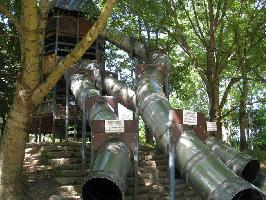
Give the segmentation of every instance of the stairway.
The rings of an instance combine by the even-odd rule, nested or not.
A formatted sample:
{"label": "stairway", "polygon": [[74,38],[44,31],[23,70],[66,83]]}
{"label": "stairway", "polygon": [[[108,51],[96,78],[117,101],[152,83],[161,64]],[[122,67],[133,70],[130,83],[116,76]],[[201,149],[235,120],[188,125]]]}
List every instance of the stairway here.
{"label": "stairway", "polygon": [[[63,143],[57,143],[53,144],[49,143],[35,144],[27,144],[26,152],[24,163],[24,171],[25,187],[27,188],[27,192],[32,199],[37,200],[79,200],[80,198],[81,187],[89,173],[89,163],[86,164],[87,169],[82,169],[81,158],[81,143],[77,142],[65,142]],[[138,199],[141,200],[169,200],[168,173],[168,160],[166,155],[157,152],[153,149],[148,147],[141,147],[140,154],[139,172]],[[185,183],[181,178],[176,179],[175,192],[176,199],[189,200],[200,200],[199,196],[189,187]],[[134,183],[132,175],[132,169],[127,180],[128,184],[125,196],[125,200],[131,200],[134,192]],[[87,157],[89,157],[89,148],[87,148]]]}

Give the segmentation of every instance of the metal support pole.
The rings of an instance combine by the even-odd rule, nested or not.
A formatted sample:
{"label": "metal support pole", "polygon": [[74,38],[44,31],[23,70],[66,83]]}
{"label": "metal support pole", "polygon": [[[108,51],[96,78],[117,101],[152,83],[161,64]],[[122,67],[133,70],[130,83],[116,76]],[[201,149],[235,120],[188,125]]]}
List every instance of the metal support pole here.
{"label": "metal support pole", "polygon": [[75,105],[75,109],[74,124],[74,136],[73,136],[76,141],[78,141],[77,132],[78,122],[77,124],[78,118],[77,120],[78,112],[78,107],[76,99],[74,99]]}
{"label": "metal support pole", "polygon": [[[39,139],[39,143],[41,143],[41,139],[42,129],[42,118],[40,114],[39,116],[39,127],[38,131]],[[40,105],[41,107],[41,111],[42,109],[42,104]]]}
{"label": "metal support pole", "polygon": [[174,200],[175,198],[175,159],[176,155],[175,150],[175,145],[173,136],[172,131],[172,125],[173,115],[173,111],[169,111],[169,127],[170,135],[169,152],[169,160],[168,164],[169,170],[169,192],[170,200]]}
{"label": "metal support pole", "polygon": [[56,113],[56,86],[54,86],[53,93],[53,103],[52,107],[53,119],[53,133],[52,142],[55,142],[55,119],[56,115],[55,117]]}
{"label": "metal support pole", "polygon": [[86,131],[87,116],[87,112],[85,102],[85,96],[83,99],[83,106],[82,110],[83,114],[82,121],[82,169],[85,169],[86,167],[86,135],[85,137]]}
{"label": "metal support pole", "polygon": [[[136,137],[137,143],[136,151],[134,153],[134,189],[133,200],[138,200],[138,181],[139,183],[138,176],[138,172],[139,156],[139,108],[140,107],[136,106],[136,109],[133,113],[134,120],[137,120],[138,130],[137,139]],[[134,81],[135,85],[136,83],[136,70],[133,70],[133,67],[132,69],[132,77]],[[133,60],[134,64],[136,63]],[[135,76],[134,78],[133,76],[134,74]],[[137,64],[137,61],[136,62]]]}
{"label": "metal support pole", "polygon": [[[68,78],[65,79],[66,84],[65,85],[66,89],[65,93],[66,91],[66,97],[65,102],[66,100],[65,104],[66,102],[65,113],[65,140],[68,141],[69,125],[69,82]],[[65,77],[67,77],[67,72],[65,73]]]}
{"label": "metal support pole", "polygon": [[164,91],[165,95],[169,101],[170,90],[169,89],[169,74],[165,76],[164,85]]}
{"label": "metal support pole", "polygon": [[[138,127],[138,132],[136,140],[137,140],[137,144],[136,149],[134,153],[134,189],[133,200],[138,200],[138,171],[139,155],[139,129]],[[137,105],[136,110],[134,114],[134,119],[137,120],[137,125],[140,125],[138,124],[139,120],[139,109]]]}
{"label": "metal support pole", "polygon": [[[53,133],[52,142],[55,142],[55,119],[56,115],[55,117],[56,107],[56,85],[54,86],[53,95],[53,104],[52,108],[53,112],[52,110],[53,116]],[[56,35],[55,52],[55,63],[57,63],[58,49],[58,45],[59,29],[59,11],[57,12],[56,25]]]}

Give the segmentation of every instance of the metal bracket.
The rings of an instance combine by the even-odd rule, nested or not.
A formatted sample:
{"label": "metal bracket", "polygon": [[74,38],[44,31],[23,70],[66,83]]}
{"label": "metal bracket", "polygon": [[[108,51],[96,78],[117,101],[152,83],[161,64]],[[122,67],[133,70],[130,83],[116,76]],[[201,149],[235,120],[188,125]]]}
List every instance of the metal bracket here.
{"label": "metal bracket", "polygon": [[92,136],[91,141],[92,145],[92,149],[93,151],[97,151],[100,146],[107,140],[111,139],[112,138],[118,138],[126,144],[127,144],[132,151],[135,151],[137,148],[136,142],[137,140],[138,128],[138,124],[136,120],[125,120],[124,123],[124,132],[122,133],[105,133],[105,120],[93,120],[91,124]]}

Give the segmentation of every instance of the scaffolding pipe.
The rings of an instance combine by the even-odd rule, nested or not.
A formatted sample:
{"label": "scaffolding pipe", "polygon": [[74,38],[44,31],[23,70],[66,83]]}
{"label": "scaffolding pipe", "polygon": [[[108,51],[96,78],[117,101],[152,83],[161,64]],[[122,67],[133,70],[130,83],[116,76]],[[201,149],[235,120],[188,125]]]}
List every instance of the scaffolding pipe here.
{"label": "scaffolding pipe", "polygon": [[[129,147],[118,139],[110,139],[105,142],[98,150],[95,158],[90,176],[85,183],[82,188],[82,196],[83,200],[105,199],[116,200],[120,200],[124,199],[124,193],[126,189],[126,179],[128,170],[130,166],[130,151]],[[71,89],[78,102],[79,106],[81,106],[85,103],[83,99],[89,96],[100,96],[99,92],[93,88],[93,84],[83,75],[77,74],[73,74],[70,78]],[[116,115],[110,108],[106,102],[101,98],[99,98],[89,111],[89,115],[88,117],[90,122],[94,120],[116,120],[118,119]]]}
{"label": "scaffolding pipe", "polygon": [[260,170],[260,164],[258,160],[253,158],[247,154],[238,151],[232,147],[230,145],[219,140],[214,137],[208,137],[206,140],[206,144],[208,148],[218,156],[224,164],[230,168],[234,172],[239,176],[252,183],[256,180],[259,174]]}

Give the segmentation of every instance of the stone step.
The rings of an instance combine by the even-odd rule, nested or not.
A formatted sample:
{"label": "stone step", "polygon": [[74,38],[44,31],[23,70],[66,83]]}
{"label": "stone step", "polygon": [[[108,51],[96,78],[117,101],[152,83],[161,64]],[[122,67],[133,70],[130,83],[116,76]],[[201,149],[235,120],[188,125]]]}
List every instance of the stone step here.
{"label": "stone step", "polygon": [[[142,186],[161,185],[162,185],[166,187],[167,189],[169,186],[169,181],[168,177],[166,178],[155,178],[151,179],[139,178],[139,184],[140,188]],[[176,179],[175,181],[175,185],[176,189],[182,189],[186,187],[187,187],[185,181],[182,179]],[[127,183],[128,187],[133,187],[134,179],[133,177],[128,177],[127,179]]]}
{"label": "stone step", "polygon": [[153,160],[147,160],[149,161],[145,160],[140,160],[139,165],[139,167],[153,166],[164,165],[168,165],[168,159],[164,159],[160,160],[155,160],[157,161]]}
{"label": "stone step", "polygon": [[157,154],[153,152],[152,153],[148,153],[142,154],[140,156],[140,160],[159,160],[168,159],[168,156],[164,154]]}
{"label": "stone step", "polygon": [[80,200],[81,199],[80,196],[74,195],[54,195],[52,196],[51,196],[49,200]]}
{"label": "stone step", "polygon": [[[44,146],[40,149],[43,151],[48,152],[65,151],[81,151],[82,149],[81,145],[79,146]],[[87,146],[87,151],[89,151],[89,149]]]}
{"label": "stone step", "polygon": [[49,164],[54,165],[70,164],[78,163],[82,163],[82,159],[81,157],[79,158],[59,158],[49,159]]}
{"label": "stone step", "polygon": [[[45,154],[46,154],[49,159],[62,158],[81,158],[82,156],[82,152],[80,151],[55,151],[51,152],[41,152]],[[90,158],[88,157],[90,157],[90,153],[88,153],[90,152],[86,153],[86,157]]]}
{"label": "stone step", "polygon": [[83,185],[81,184],[85,183],[86,177],[55,177],[55,181],[62,186],[65,185]]}
{"label": "stone step", "polygon": [[[149,192],[160,192],[158,193],[165,192],[166,190],[166,188],[164,186],[160,185],[152,185],[147,187],[141,186],[143,187],[138,187],[138,194],[141,194]],[[132,195],[134,192],[134,187],[128,187],[126,191],[126,195]]]}
{"label": "stone step", "polygon": [[[62,164],[55,166],[56,171],[57,170],[81,170],[82,168],[82,164],[80,163],[64,163],[66,164]],[[89,168],[89,165],[87,165],[86,168]]]}
{"label": "stone step", "polygon": [[[164,178],[158,179],[160,178],[155,178],[153,179],[139,179],[139,185],[141,186],[145,185],[143,186],[159,185],[164,185],[168,184],[168,179]],[[129,187],[134,185],[134,179],[128,178],[127,181],[127,183]]]}
{"label": "stone step", "polygon": [[80,195],[81,193],[82,185],[66,185],[58,187],[57,188],[58,193],[62,195],[62,194],[65,195]]}
{"label": "stone step", "polygon": [[[168,200],[166,195],[168,194],[164,193],[150,193],[152,192],[144,194],[139,194],[138,197],[139,200]],[[125,195],[125,200],[132,200],[132,195],[127,195],[126,197]],[[186,199],[181,199],[184,200]],[[178,197],[177,195],[176,197]]]}
{"label": "stone step", "polygon": [[168,165],[162,165],[154,166],[155,165],[151,166],[139,167],[138,170],[139,173],[151,173],[156,172],[163,171],[167,172],[168,170]]}
{"label": "stone step", "polygon": [[139,175],[139,179],[153,179],[164,178],[168,178],[167,172],[166,171],[161,171],[163,172],[144,173],[140,173],[139,171],[138,177]]}
{"label": "stone step", "polygon": [[87,177],[89,172],[88,168],[87,170],[57,170],[55,173],[56,176],[59,177]]}
{"label": "stone step", "polygon": [[[82,144],[82,142],[73,141],[70,141],[66,142],[49,142],[33,143],[28,143],[26,144],[26,148],[38,147],[47,146],[81,146]],[[89,145],[89,143],[86,144]]]}
{"label": "stone step", "polygon": [[[138,195],[138,199],[143,200],[170,200],[169,193],[169,191],[167,190],[156,190],[148,189],[144,191],[146,192],[141,192],[139,189]],[[178,200],[180,199],[185,200],[201,200],[199,196],[198,196],[194,193],[187,193],[187,191],[175,191],[175,198]],[[125,195],[125,199],[127,200],[131,200],[133,195],[133,191],[132,193],[126,193]]]}

